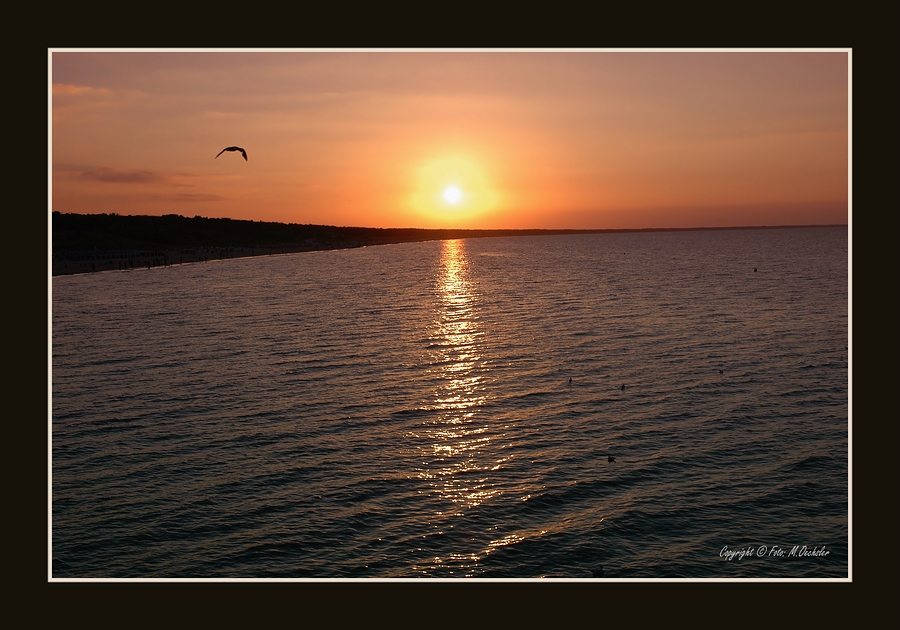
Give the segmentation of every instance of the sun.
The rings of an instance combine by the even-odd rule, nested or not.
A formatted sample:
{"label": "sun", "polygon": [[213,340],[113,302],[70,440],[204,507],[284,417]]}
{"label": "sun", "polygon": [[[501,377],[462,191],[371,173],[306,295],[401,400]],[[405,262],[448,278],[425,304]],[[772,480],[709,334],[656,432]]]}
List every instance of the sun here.
{"label": "sun", "polygon": [[499,205],[499,195],[489,179],[485,166],[473,156],[451,155],[430,159],[419,164],[415,171],[416,187],[409,198],[410,208],[428,223],[443,226],[451,225],[456,226],[466,225],[492,211]]}
{"label": "sun", "polygon": [[463,195],[462,191],[458,188],[454,186],[449,186],[451,187],[446,188],[443,195],[445,200],[449,203],[454,205],[458,203],[461,199]]}

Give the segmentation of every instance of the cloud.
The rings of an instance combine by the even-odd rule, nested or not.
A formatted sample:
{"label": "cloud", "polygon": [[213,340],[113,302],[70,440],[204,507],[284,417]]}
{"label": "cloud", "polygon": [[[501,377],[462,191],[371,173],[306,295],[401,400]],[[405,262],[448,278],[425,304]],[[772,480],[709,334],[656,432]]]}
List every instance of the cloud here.
{"label": "cloud", "polygon": [[151,171],[133,171],[122,170],[104,167],[98,167],[93,169],[82,171],[77,177],[84,179],[109,183],[137,184],[152,183],[160,183],[166,181],[167,177],[159,173]]}
{"label": "cloud", "polygon": [[163,183],[176,187],[193,187],[194,184],[174,181],[178,178],[192,179],[198,177],[197,172],[187,171],[181,171],[166,173],[156,171],[119,169],[108,167],[97,167],[83,164],[62,162],[54,162],[52,168],[54,176],[65,175],[70,178],[111,183]]}
{"label": "cloud", "polygon": [[[191,182],[176,181],[180,178],[192,179],[196,177],[195,173],[186,172],[166,173],[144,170],[128,170],[105,167],[93,167],[70,163],[54,163],[53,168],[54,180],[60,183],[77,181],[98,182],[102,184],[152,185],[155,190],[161,186],[167,188],[194,188],[195,184]],[[200,199],[203,200],[218,200],[218,196],[214,199]]]}
{"label": "cloud", "polygon": [[218,202],[226,198],[220,195],[200,193],[152,193],[128,192],[126,193],[111,194],[93,198],[92,203],[96,203],[97,199],[102,199],[117,206],[132,204],[160,203],[169,204],[182,204]]}
{"label": "cloud", "polygon": [[88,86],[54,83],[52,86],[52,93],[54,96],[71,95],[107,95],[111,93],[108,89],[100,88],[95,88]]}
{"label": "cloud", "polygon": [[224,199],[225,198],[219,195],[196,193],[176,193],[174,194],[153,194],[141,195],[145,200],[155,202],[178,203],[214,202]]}

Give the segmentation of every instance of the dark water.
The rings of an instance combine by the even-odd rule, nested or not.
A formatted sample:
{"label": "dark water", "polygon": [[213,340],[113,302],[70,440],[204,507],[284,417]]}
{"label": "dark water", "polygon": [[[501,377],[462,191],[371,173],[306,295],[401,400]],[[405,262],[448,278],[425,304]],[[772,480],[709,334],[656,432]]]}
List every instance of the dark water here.
{"label": "dark water", "polygon": [[[601,566],[609,578],[848,577],[848,239],[845,227],[475,239],[386,246],[52,278],[52,577],[589,577]],[[755,554],[728,560],[722,548]]]}

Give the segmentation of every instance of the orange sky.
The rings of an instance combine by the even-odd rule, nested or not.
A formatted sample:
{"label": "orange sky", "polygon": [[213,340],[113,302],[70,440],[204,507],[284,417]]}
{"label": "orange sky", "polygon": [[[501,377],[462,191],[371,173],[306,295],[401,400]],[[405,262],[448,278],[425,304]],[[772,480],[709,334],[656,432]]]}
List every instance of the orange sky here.
{"label": "orange sky", "polygon": [[[51,51],[52,109],[52,209],[63,212],[201,216],[288,222],[380,227],[545,228],[633,228],[848,223],[848,52],[607,52],[539,51],[469,52],[349,51],[89,52]],[[230,144],[246,148],[249,161],[234,152],[215,155]],[[452,205],[442,195],[452,185],[463,195]]]}

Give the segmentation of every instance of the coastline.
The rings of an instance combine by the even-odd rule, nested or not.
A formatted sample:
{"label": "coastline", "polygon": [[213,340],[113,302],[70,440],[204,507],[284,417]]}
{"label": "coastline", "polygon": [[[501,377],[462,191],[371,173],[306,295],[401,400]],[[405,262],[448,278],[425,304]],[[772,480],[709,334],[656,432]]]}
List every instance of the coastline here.
{"label": "coastline", "polygon": [[108,271],[130,271],[160,267],[199,263],[235,258],[278,255],[302,252],[336,249],[344,249],[357,246],[331,247],[317,247],[313,245],[291,246],[280,247],[230,248],[198,248],[183,250],[158,250],[118,251],[104,252],[94,255],[78,252],[53,254],[51,268],[51,276],[57,276]]}
{"label": "coastline", "polygon": [[226,219],[186,218],[175,214],[161,217],[105,215],[76,215],[53,212],[51,275],[55,276],[108,271],[128,271],[137,269],[207,262],[214,260],[363,247],[367,246],[465,238],[480,238],[615,233],[843,227],[847,225],[801,225],[607,229],[434,229],[412,228],[369,228],[267,223]]}

